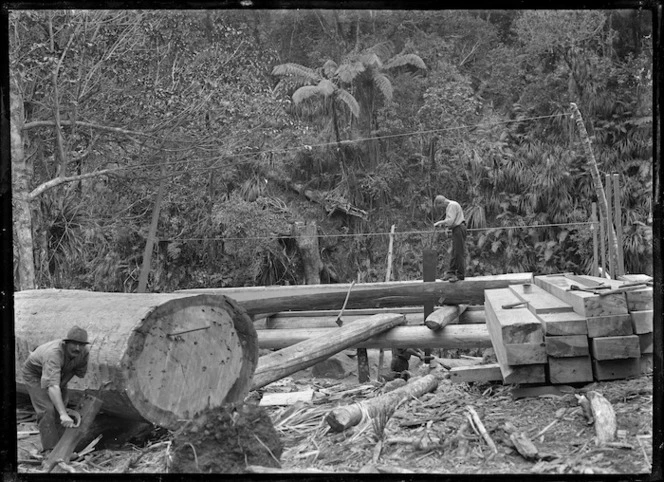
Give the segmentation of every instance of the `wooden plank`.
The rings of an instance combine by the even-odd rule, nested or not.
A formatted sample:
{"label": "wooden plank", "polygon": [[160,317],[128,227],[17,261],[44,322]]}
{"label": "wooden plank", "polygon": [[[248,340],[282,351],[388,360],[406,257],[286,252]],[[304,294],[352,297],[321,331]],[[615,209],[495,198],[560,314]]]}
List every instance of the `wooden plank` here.
{"label": "wooden plank", "polygon": [[612,336],[624,336],[633,334],[631,318],[629,314],[624,314],[620,315],[614,315],[599,317],[587,318],[586,322],[588,337],[593,338]]}
{"label": "wooden plank", "polygon": [[566,358],[550,357],[548,361],[549,363],[549,381],[553,384],[579,383],[593,381],[593,373],[591,360],[591,356],[582,356],[580,357],[572,357]]}
{"label": "wooden plank", "polygon": [[399,314],[382,314],[372,316],[347,326],[343,326],[331,333],[320,337],[309,339],[267,355],[260,357],[254,375],[251,389],[255,390],[298,371],[313,365],[325,359],[334,354],[351,347],[375,335],[405,322],[404,316]]}
{"label": "wooden plank", "polygon": [[635,282],[652,282],[654,277],[644,274],[626,274],[618,277],[618,280],[630,283]]}
{"label": "wooden plank", "polygon": [[503,380],[501,369],[498,363],[492,364],[461,367],[454,367],[449,370],[450,377],[450,381],[458,383],[480,382],[501,381]]}
{"label": "wooden plank", "polygon": [[[486,290],[485,295],[485,310],[487,322],[486,324],[501,371],[505,383],[542,383],[546,380],[545,371],[545,364],[514,366],[508,364],[504,341],[519,343],[543,341],[543,335],[540,323],[529,310],[522,308],[506,310],[502,308],[503,304],[516,302],[518,298],[508,289],[500,289],[496,290]],[[506,315],[507,311],[511,312]],[[525,325],[525,329],[521,325]]]}
{"label": "wooden plank", "polygon": [[654,352],[653,347],[653,333],[648,333],[638,334],[640,346],[640,350],[641,354],[651,354]]}
{"label": "wooden plank", "polygon": [[538,343],[505,344],[506,359],[508,364],[516,366],[521,365],[546,364],[547,360],[546,348],[544,342]]}
{"label": "wooden plank", "polygon": [[264,393],[259,403],[260,406],[282,406],[293,405],[299,402],[303,402],[307,403],[313,400],[314,389],[309,389],[304,391],[280,393]]}
{"label": "wooden plank", "polygon": [[[181,295],[202,294],[225,295],[242,302],[260,299],[272,299],[304,295],[326,295],[332,293],[343,293],[341,302],[329,309],[340,308],[351,283],[340,283],[336,284],[302,285],[278,286],[263,286],[220,288],[203,288],[180,290],[176,292]],[[470,282],[462,291],[470,287],[474,288],[483,284],[488,288],[506,286],[513,284],[532,282],[532,273],[508,273],[508,274],[468,277],[464,280],[464,284]],[[388,292],[397,293],[401,290],[408,292],[414,288],[420,292],[426,292],[428,283],[424,283],[420,280],[381,282],[371,283],[355,283],[352,292],[359,293],[366,291],[380,290],[387,288]],[[460,283],[432,282],[438,285],[454,285]],[[261,311],[265,313],[280,311],[285,309]],[[369,308],[368,304],[359,306],[359,308]],[[423,303],[419,302],[409,305],[420,305]],[[351,303],[346,308],[354,308]],[[451,302],[446,301],[447,304],[456,304]],[[291,310],[302,308],[286,308]],[[478,303],[483,303],[482,299]],[[403,306],[408,306],[406,302]]]}
{"label": "wooden plank", "polygon": [[545,290],[535,285],[512,285],[508,288],[523,301],[528,302],[528,307],[532,313],[537,314],[566,312],[572,312],[573,308],[570,304],[549,293]]}
{"label": "wooden plank", "polygon": [[487,324],[489,324],[488,305],[494,315],[492,319],[498,324],[496,326],[503,343],[539,343],[544,341],[542,327],[538,318],[529,311],[525,305],[518,307],[507,309],[501,307],[522,301],[509,289],[505,288],[503,289],[496,289],[486,290],[485,295],[486,299],[485,308],[485,314],[487,318]]}
{"label": "wooden plank", "polygon": [[587,335],[588,331],[586,318],[574,312],[563,312],[559,313],[540,314],[536,315],[542,324],[545,335],[557,336],[570,335]]}
{"label": "wooden plank", "polygon": [[592,360],[594,378],[599,381],[622,379],[637,377],[641,375],[641,357],[633,358],[614,360]]}
{"label": "wooden plank", "polygon": [[593,358],[597,360],[608,360],[634,358],[639,358],[641,353],[639,339],[638,335],[631,335],[627,336],[604,337],[591,339],[591,348]]}
{"label": "wooden plank", "polygon": [[588,338],[584,335],[568,335],[564,336],[546,336],[545,339],[546,352],[549,357],[561,358],[578,357],[585,357],[590,355],[589,349]]}
{"label": "wooden plank", "polygon": [[635,334],[653,333],[653,324],[654,314],[653,310],[643,310],[641,311],[632,311],[630,314],[633,330]]}
{"label": "wooden plank", "polygon": [[[395,327],[383,333],[374,335],[353,345],[352,348],[400,348],[417,347],[423,349],[427,348],[460,349],[487,348],[492,346],[491,340],[486,325],[450,325],[441,330],[433,331],[424,326],[401,326]],[[315,337],[335,336],[340,328],[306,329],[278,330],[257,330],[259,348],[268,349],[282,349]],[[353,327],[355,323],[343,326]]]}
{"label": "wooden plank", "polygon": [[624,294],[616,294],[604,296],[588,292],[580,291],[568,291],[576,283],[562,275],[558,276],[535,276],[534,281],[536,285],[571,305],[575,312],[587,318],[592,317],[628,313],[626,299]]}

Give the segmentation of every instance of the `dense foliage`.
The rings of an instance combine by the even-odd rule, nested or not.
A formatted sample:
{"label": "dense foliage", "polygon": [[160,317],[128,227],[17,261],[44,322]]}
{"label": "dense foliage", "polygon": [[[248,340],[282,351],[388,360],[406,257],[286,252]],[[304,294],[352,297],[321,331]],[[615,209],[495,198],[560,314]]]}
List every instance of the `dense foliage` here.
{"label": "dense foliage", "polygon": [[[30,177],[32,220],[37,286],[135,292],[153,211],[158,210],[157,239],[148,290],[159,291],[205,286],[302,283],[303,270],[290,228],[294,221],[316,220],[326,281],[384,281],[389,229],[396,224],[393,279],[421,278],[421,250],[434,244],[440,252],[440,267],[447,263],[445,236],[432,232],[434,195],[441,193],[462,203],[469,224],[468,275],[524,271],[588,271],[591,262],[593,234],[588,224],[595,193],[578,133],[569,114],[569,103],[575,102],[584,116],[601,173],[619,173],[626,271],[651,273],[652,237],[649,222],[652,185],[652,45],[648,10],[504,11],[376,11],[372,10],[232,11],[41,11],[10,12],[10,67],[24,105],[23,140]],[[303,194],[303,188],[366,213],[364,217],[326,208]],[[48,181],[78,176],[80,180],[47,186]],[[160,184],[164,193],[161,205],[154,204]]]}

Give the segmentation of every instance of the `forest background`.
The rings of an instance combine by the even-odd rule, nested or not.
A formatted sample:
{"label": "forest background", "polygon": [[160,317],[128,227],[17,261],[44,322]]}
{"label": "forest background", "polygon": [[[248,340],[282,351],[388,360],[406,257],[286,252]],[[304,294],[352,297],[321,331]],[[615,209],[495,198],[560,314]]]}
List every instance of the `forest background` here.
{"label": "forest background", "polygon": [[[652,274],[652,13],[646,10],[507,11],[497,10],[375,11],[371,10],[161,11],[11,11],[9,17],[14,289],[59,288],[107,291],[169,291],[188,288],[321,282],[384,281],[390,226],[396,226],[392,280],[422,279],[422,250],[432,246],[439,251],[439,274],[447,262],[449,241],[431,226],[442,214],[433,211],[433,196],[441,193],[463,205],[469,230],[467,276],[513,272],[588,272],[592,262],[593,234],[588,223],[596,193],[569,105],[574,101],[582,112],[601,174],[619,173],[626,272]],[[299,239],[312,228],[318,236],[319,265],[312,265]]]}

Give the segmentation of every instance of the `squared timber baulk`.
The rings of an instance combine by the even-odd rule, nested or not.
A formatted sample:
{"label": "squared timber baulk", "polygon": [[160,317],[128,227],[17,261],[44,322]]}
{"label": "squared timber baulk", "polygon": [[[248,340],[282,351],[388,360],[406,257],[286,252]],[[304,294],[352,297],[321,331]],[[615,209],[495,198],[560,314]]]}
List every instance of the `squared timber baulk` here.
{"label": "squared timber baulk", "polygon": [[[485,309],[487,326],[496,355],[505,383],[542,383],[546,381],[545,371],[546,359],[543,330],[540,322],[530,310],[523,305],[511,308],[502,308],[522,301],[508,288],[485,290]],[[509,361],[516,361],[520,363],[530,362],[528,364],[512,365]]]}
{"label": "squared timber baulk", "polygon": [[626,299],[624,293],[613,294],[602,296],[598,293],[576,290],[574,292],[572,286],[578,286],[578,283],[568,278],[562,275],[551,275],[535,276],[534,281],[536,285],[571,305],[575,312],[587,318],[623,314],[628,314]]}

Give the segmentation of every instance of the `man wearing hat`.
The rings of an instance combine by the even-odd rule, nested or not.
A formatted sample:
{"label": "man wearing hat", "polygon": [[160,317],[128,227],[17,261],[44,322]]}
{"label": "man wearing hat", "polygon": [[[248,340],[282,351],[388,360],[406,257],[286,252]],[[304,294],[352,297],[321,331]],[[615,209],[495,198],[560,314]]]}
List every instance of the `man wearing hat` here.
{"label": "man wearing hat", "polygon": [[445,209],[446,214],[444,219],[434,223],[434,227],[444,226],[451,229],[452,235],[452,249],[449,269],[443,279],[444,281],[454,282],[465,279],[465,244],[467,232],[465,220],[462,208],[456,201],[450,200],[441,195],[435,196],[434,205],[436,209]]}
{"label": "man wearing hat", "polygon": [[[22,368],[22,374],[32,403],[37,415],[37,420],[43,451],[52,450],[58,442],[65,429],[76,426],[80,419],[77,413],[66,408],[68,399],[66,385],[75,376],[83,379],[87,370],[89,350],[88,333],[82,328],[75,326],[69,330],[65,339],[57,339],[43,344],[36,348],[28,357]],[[78,418],[77,422],[73,421],[72,416]]]}

